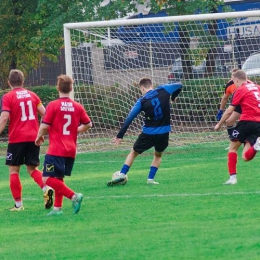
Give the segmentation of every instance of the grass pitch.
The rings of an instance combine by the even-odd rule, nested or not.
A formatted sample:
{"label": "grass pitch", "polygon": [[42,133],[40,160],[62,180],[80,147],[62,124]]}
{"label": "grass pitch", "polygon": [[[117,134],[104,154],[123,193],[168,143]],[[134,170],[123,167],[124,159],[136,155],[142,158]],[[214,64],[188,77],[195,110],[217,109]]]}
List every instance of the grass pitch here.
{"label": "grass pitch", "polygon": [[259,153],[254,160],[248,163],[242,162],[240,150],[239,152],[238,175],[238,184],[230,186],[222,185],[228,178],[226,156],[228,143],[224,142],[222,146],[168,148],[163,157],[162,163],[155,180],[161,185],[147,186],[146,180],[152,156],[150,151],[137,158],[129,173],[129,180],[126,186],[107,187],[106,183],[115,171],[120,170],[128,151],[118,151],[83,154],[77,156],[72,176],[64,180],[73,189],[84,194],[82,208],[78,214],[73,214],[70,200],[64,199],[63,216],[47,217],[48,210],[44,210],[42,192],[25,171],[24,166],[21,175],[21,180],[23,184],[23,197],[25,212],[9,212],[8,208],[14,206],[9,189],[8,168],[4,164],[4,158],[0,159],[1,166],[0,185],[0,259],[27,259],[100,259],[104,260],[127,259],[182,259],[209,260],[213,259],[228,260],[260,259],[259,225],[260,217],[260,174],[259,170],[260,158]]}

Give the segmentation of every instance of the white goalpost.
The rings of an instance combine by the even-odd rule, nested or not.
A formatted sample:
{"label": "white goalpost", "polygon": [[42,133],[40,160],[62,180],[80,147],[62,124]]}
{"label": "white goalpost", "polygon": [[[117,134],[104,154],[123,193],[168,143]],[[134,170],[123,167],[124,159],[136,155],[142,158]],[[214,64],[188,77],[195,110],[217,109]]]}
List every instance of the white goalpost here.
{"label": "white goalpost", "polygon": [[[136,19],[128,19],[94,22],[70,23],[64,25],[64,32],[66,67],[66,73],[74,79],[74,99],[84,105],[93,122],[93,128],[87,133],[78,137],[79,152],[114,149],[111,140],[117,133],[132,106],[141,95],[137,83],[141,77],[150,77],[155,87],[160,85],[179,81],[183,82],[183,89],[176,103],[169,102],[172,109],[172,131],[170,135],[170,144],[177,145],[206,143],[228,140],[226,131],[215,132],[216,116],[225,85],[230,78],[230,72],[234,67],[242,68],[246,60],[253,54],[259,51],[260,41],[260,11],[249,11],[245,12],[235,12]],[[129,150],[137,136],[141,132],[142,120],[142,114],[131,125],[120,148]],[[250,80],[258,81],[257,75],[251,75]],[[260,66],[260,57],[259,62],[253,64],[253,67]]]}

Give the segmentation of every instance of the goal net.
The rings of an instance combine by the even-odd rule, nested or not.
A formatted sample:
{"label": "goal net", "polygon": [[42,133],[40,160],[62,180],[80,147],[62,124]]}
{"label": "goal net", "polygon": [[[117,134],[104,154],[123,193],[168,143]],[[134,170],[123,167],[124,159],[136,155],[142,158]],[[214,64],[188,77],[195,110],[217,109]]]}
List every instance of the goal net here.
{"label": "goal net", "polygon": [[[225,85],[230,80],[230,72],[234,67],[242,68],[253,54],[259,50],[260,42],[260,11],[250,11],[170,17],[163,17],[140,19],[128,19],[94,22],[64,24],[66,67],[66,73],[74,78],[74,99],[84,105],[93,122],[93,128],[87,133],[79,136],[79,151],[107,150],[116,148],[111,143],[111,139],[115,137],[133,105],[141,95],[137,83],[141,77],[151,77],[154,87],[164,84],[180,81],[183,83],[183,90],[175,103],[169,102],[172,109],[172,130],[170,134],[170,144],[177,145],[195,144],[224,141],[228,140],[225,126],[220,132],[215,132],[216,116],[223,93]],[[143,119],[141,114],[133,121],[126,134],[121,149],[130,149],[135,139],[142,129]],[[254,62],[248,65],[260,69],[260,54]],[[253,81],[257,81],[253,72],[250,76]]]}

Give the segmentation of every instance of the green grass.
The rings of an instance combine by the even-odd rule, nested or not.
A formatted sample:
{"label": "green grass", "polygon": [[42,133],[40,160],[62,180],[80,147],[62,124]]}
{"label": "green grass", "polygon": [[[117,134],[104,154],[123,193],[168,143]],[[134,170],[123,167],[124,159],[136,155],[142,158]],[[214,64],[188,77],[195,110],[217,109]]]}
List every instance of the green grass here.
{"label": "green grass", "polygon": [[230,186],[221,185],[228,179],[225,147],[229,144],[224,142],[222,146],[215,147],[199,146],[170,148],[165,152],[161,166],[155,179],[161,183],[156,186],[147,186],[146,179],[153,153],[148,152],[137,158],[129,173],[129,180],[126,186],[106,187],[106,183],[115,171],[120,170],[128,151],[118,151],[83,154],[77,156],[72,176],[64,181],[77,192],[82,192],[84,196],[81,210],[78,215],[72,214],[71,202],[65,198],[63,207],[64,215],[56,217],[47,217],[48,210],[43,209],[42,192],[28,175],[23,167],[21,174],[25,212],[9,212],[8,208],[14,205],[9,190],[8,169],[4,164],[4,158],[0,159],[1,166],[0,185],[0,221],[0,259],[92,259],[112,260],[119,259],[162,259],[231,260],[260,259],[260,222],[260,176],[259,172],[260,158],[258,154],[253,161],[247,163],[243,162],[239,150],[238,177],[238,184]]}

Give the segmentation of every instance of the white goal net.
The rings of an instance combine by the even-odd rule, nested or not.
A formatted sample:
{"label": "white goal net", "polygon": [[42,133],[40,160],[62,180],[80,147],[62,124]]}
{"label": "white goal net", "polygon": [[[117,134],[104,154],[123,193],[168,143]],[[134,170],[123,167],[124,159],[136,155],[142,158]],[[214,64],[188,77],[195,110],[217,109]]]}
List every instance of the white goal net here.
{"label": "white goal net", "polygon": [[[122,125],[132,106],[141,95],[137,83],[141,77],[150,77],[155,87],[160,85],[179,81],[183,82],[183,89],[176,103],[170,104],[172,108],[172,131],[170,135],[170,142],[175,145],[194,144],[224,140],[228,140],[225,128],[219,132],[215,132],[216,116],[225,85],[230,78],[230,72],[233,68],[238,67],[243,69],[258,68],[260,74],[260,55],[252,55],[259,50],[260,42],[260,11],[251,11],[171,17],[162,17],[142,19],[130,19],[94,22],[64,24],[66,67],[67,74],[72,76],[75,82],[74,87],[74,99],[84,105],[93,122],[93,128],[87,133],[79,137],[79,151],[107,150],[116,148],[111,144],[111,139],[115,136]],[[140,132],[143,123],[141,115],[132,122],[125,136],[123,144],[119,147],[129,149]],[[257,72],[248,74],[253,81],[257,81]],[[246,62],[249,66],[245,67]]]}

